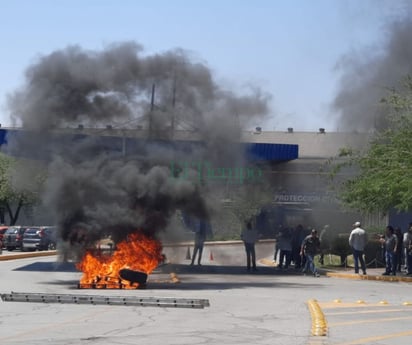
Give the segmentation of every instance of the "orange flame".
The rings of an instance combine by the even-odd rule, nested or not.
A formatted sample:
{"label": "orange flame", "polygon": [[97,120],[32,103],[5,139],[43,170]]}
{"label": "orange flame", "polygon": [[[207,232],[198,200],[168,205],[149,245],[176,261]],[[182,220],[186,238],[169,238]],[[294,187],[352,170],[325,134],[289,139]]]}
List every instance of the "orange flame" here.
{"label": "orange flame", "polygon": [[130,234],[128,239],[117,244],[115,252],[111,255],[99,253],[93,253],[93,251],[88,251],[77,265],[78,269],[84,273],[80,281],[80,285],[93,284],[97,284],[96,287],[100,287],[98,283],[104,283],[104,288],[118,288],[120,283],[126,288],[136,288],[128,282],[120,278],[119,271],[126,268],[132,270],[150,274],[158,265],[161,260],[162,245],[159,241],[141,234]]}

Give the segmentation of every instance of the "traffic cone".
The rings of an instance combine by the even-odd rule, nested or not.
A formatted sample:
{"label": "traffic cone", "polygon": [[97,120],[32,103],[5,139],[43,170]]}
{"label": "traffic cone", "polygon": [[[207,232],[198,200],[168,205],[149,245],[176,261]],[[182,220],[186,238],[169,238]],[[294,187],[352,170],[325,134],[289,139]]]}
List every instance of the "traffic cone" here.
{"label": "traffic cone", "polygon": [[188,246],[187,249],[186,256],[186,260],[191,260],[190,246]]}
{"label": "traffic cone", "polygon": [[212,261],[214,260],[213,253],[214,252],[210,251],[210,255],[209,260]]}

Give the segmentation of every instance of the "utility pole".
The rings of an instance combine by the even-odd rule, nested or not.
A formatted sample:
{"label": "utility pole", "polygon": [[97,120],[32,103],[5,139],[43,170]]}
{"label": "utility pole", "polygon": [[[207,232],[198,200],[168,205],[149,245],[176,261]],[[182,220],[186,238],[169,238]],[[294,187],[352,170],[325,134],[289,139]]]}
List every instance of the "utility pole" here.
{"label": "utility pole", "polygon": [[151,102],[149,116],[149,137],[152,138],[153,134],[153,115],[154,107],[155,89],[155,83],[153,83],[152,86],[151,98]]}
{"label": "utility pole", "polygon": [[173,80],[172,97],[172,105],[171,124],[171,132],[170,136],[172,140],[174,136],[175,126],[175,112],[176,96],[177,80],[176,73],[175,71]]}

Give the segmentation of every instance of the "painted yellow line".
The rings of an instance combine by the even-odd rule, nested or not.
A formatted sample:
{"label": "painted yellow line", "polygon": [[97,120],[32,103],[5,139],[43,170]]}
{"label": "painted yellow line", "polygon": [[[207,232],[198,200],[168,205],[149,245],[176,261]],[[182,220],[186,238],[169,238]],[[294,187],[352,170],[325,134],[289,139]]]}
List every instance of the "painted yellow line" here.
{"label": "painted yellow line", "polygon": [[338,303],[332,302],[319,302],[319,304],[322,308],[323,309],[334,309],[355,308],[360,308],[362,309],[371,307],[380,308],[388,308],[390,304],[368,304],[364,302],[363,303],[357,302],[345,302],[347,303],[342,302]]}
{"label": "painted yellow line", "polygon": [[313,336],[326,336],[327,334],[328,328],[326,320],[324,315],[319,305],[315,299],[312,299],[307,302],[309,310],[311,315],[312,321],[312,325],[311,332]]}
{"label": "painted yellow line", "polygon": [[21,259],[26,258],[38,257],[45,256],[50,256],[58,254],[56,250],[48,250],[50,251],[30,252],[25,252],[13,255],[7,255],[1,254],[0,257],[0,261],[13,260]]}
{"label": "painted yellow line", "polygon": [[357,310],[345,312],[328,312],[327,315],[330,316],[350,315],[353,314],[360,314],[379,313],[398,312],[410,312],[410,310],[404,309],[390,309],[382,308],[381,310],[375,309],[377,310],[365,310],[361,311]]}
{"label": "painted yellow line", "polygon": [[382,340],[389,339],[405,337],[410,336],[412,335],[412,330],[408,331],[378,336],[365,338],[361,338],[356,340],[351,341],[337,344],[333,344],[336,345],[359,345],[367,343],[376,343]]}
{"label": "painted yellow line", "polygon": [[395,321],[412,319],[412,317],[397,317],[395,318],[385,318],[377,319],[359,320],[342,322],[330,323],[328,325],[329,327],[346,326],[350,326],[356,324],[378,323],[383,322],[388,322]]}

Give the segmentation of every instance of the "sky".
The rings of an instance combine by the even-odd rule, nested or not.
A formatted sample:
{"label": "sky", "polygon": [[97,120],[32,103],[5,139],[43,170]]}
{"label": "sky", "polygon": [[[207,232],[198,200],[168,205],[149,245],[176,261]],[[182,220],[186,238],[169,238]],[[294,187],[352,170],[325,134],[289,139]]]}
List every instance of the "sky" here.
{"label": "sky", "polygon": [[172,0],[143,1],[135,0],[69,0],[0,0],[0,35],[3,43],[0,56],[0,122],[3,127],[12,126],[7,105],[7,97],[24,84],[25,71],[41,57],[75,44],[85,49],[100,51],[112,43],[133,41],[142,45],[146,54],[160,54],[179,47],[190,53],[194,60],[200,61],[208,66],[217,82],[225,88],[240,93],[249,88],[258,88],[271,96],[269,116],[252,124],[266,130],[284,131],[291,126],[296,131],[317,131],[320,127],[330,131],[340,130],[337,109],[332,106],[341,86],[342,62],[352,54],[360,55],[378,51],[384,42],[388,22],[404,12],[405,0],[258,0],[254,1],[238,0],[210,0],[206,1]]}

